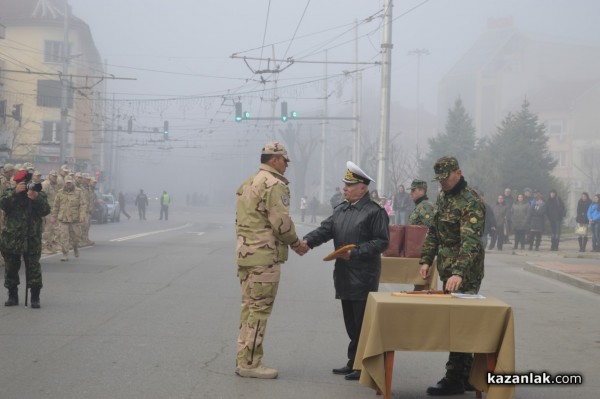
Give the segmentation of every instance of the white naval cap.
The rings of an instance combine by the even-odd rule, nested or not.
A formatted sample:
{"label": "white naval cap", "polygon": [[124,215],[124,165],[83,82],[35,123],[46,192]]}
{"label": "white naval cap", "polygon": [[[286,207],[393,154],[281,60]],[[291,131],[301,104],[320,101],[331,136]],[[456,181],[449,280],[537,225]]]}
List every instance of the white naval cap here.
{"label": "white naval cap", "polygon": [[363,183],[367,185],[372,181],[374,182],[375,180],[365,173],[359,166],[349,160],[347,163],[347,170],[343,182],[350,184]]}

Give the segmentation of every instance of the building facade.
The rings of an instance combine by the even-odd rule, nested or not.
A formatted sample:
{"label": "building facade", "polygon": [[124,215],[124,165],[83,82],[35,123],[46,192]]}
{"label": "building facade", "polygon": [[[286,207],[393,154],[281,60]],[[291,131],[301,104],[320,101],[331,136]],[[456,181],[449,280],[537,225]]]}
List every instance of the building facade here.
{"label": "building facade", "polygon": [[[4,27],[4,39],[0,40],[0,100],[4,106],[6,118],[0,121],[0,161],[17,163],[31,162],[44,174],[59,167],[63,162],[70,164],[77,171],[93,172],[102,169],[103,113],[103,66],[88,25],[71,13],[65,1],[45,0],[0,0],[0,22]],[[64,120],[67,129],[61,128]]]}

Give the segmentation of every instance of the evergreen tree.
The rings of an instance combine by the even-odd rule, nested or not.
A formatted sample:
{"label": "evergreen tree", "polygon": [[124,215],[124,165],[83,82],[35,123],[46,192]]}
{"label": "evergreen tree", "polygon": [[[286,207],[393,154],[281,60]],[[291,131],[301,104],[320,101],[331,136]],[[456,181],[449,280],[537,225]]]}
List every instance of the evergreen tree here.
{"label": "evergreen tree", "polygon": [[444,133],[439,133],[436,137],[428,139],[429,151],[425,157],[420,162],[420,177],[428,180],[433,177],[433,166],[436,160],[443,156],[449,155],[457,158],[463,172],[468,173],[470,169],[470,165],[475,155],[476,145],[476,137],[472,119],[466,111],[460,98],[456,98],[453,109],[448,109],[448,116]]}
{"label": "evergreen tree", "polygon": [[476,184],[480,185],[486,192],[488,199],[502,192],[505,187],[509,187],[520,193],[526,187],[538,188],[542,193],[546,193],[553,188],[557,188],[558,181],[550,175],[557,163],[549,152],[547,144],[548,140],[545,126],[538,122],[538,117],[529,110],[529,103],[526,99],[522,105],[521,109],[517,114],[509,113],[498,128],[498,132],[491,140],[489,145],[479,151],[474,165],[478,168],[478,178]]}

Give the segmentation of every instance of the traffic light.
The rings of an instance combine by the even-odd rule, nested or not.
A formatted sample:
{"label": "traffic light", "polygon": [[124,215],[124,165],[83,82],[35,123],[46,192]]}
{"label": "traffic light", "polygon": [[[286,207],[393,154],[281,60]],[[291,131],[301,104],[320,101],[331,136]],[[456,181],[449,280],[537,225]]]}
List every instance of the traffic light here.
{"label": "traffic light", "polygon": [[128,126],[127,130],[128,134],[132,134],[133,126],[132,122],[132,118],[130,117],[128,121]]}
{"label": "traffic light", "polygon": [[244,115],[244,119],[249,119],[250,117],[251,116],[249,111],[246,111],[242,114]]}
{"label": "traffic light", "polygon": [[296,118],[297,116],[297,112],[295,111],[291,111],[291,115],[292,119]]}
{"label": "traffic light", "polygon": [[169,139],[169,123],[168,121],[164,121],[163,134],[164,141]]}
{"label": "traffic light", "polygon": [[17,104],[13,106],[12,116],[15,120],[19,122],[19,126],[21,126],[22,116],[22,104]]}
{"label": "traffic light", "polygon": [[281,118],[283,122],[286,122],[288,118],[288,106],[287,102],[282,102],[281,105]]}
{"label": "traffic light", "polygon": [[236,122],[241,122],[243,118],[242,108],[242,104],[241,102],[237,102],[236,104],[235,102],[235,118]]}

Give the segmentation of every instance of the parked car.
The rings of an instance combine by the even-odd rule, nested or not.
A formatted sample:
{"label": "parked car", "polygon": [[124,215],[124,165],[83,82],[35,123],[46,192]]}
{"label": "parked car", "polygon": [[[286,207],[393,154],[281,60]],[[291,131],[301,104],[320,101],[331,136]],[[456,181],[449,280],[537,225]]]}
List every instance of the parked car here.
{"label": "parked car", "polygon": [[96,198],[94,202],[94,206],[91,217],[92,217],[92,221],[96,221],[97,223],[101,224],[106,222],[108,218],[108,207],[101,194],[96,190]]}
{"label": "parked car", "polygon": [[114,197],[112,194],[103,194],[102,197],[108,208],[106,220],[110,220],[112,222],[116,222],[120,221],[120,205],[118,201]]}

